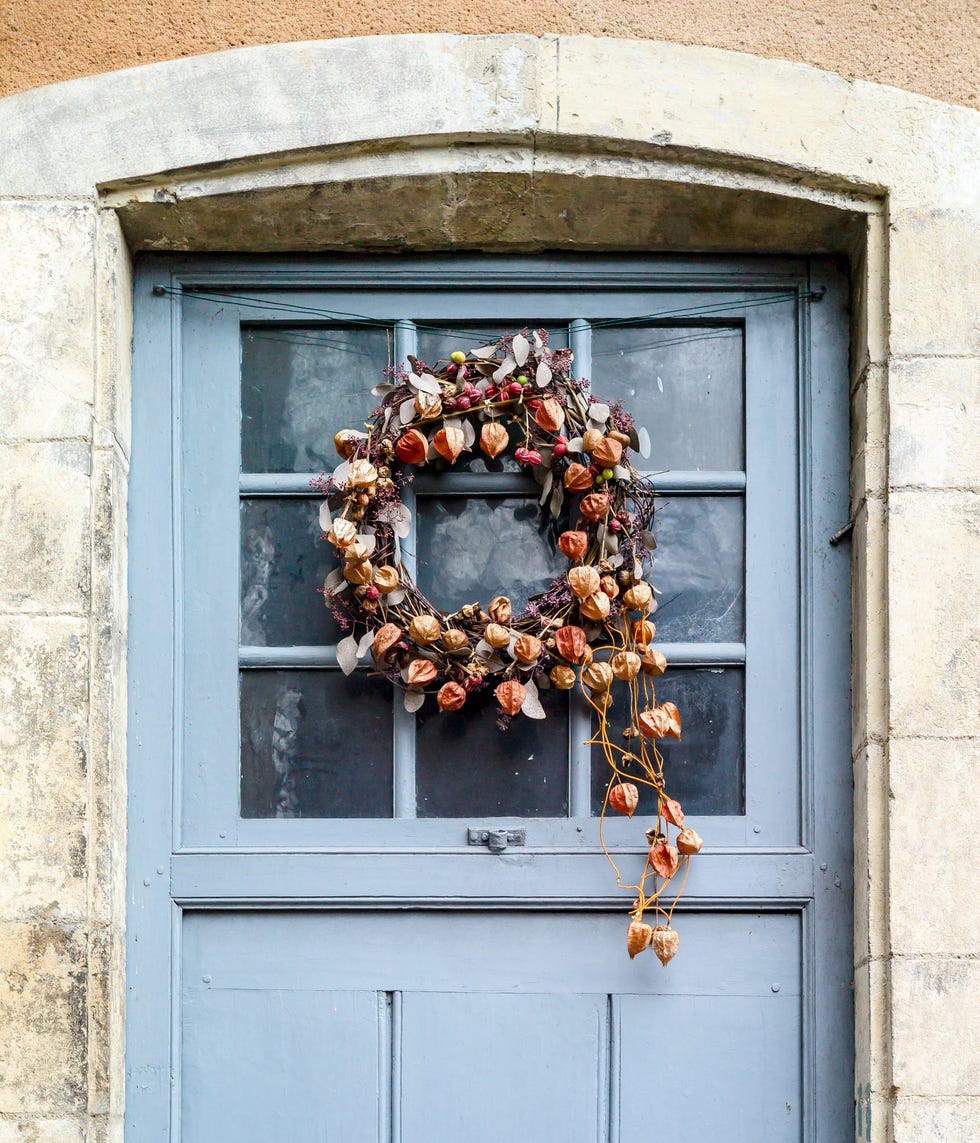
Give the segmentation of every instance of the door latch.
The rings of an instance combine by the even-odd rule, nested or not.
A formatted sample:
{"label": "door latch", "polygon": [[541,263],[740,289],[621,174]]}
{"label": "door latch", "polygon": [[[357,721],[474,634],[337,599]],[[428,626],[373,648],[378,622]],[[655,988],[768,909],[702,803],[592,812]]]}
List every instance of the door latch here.
{"label": "door latch", "polygon": [[469,845],[485,845],[493,853],[498,854],[503,852],[510,846],[524,846],[526,833],[524,829],[515,829],[509,830],[500,828],[483,829],[470,827],[467,832],[467,841]]}

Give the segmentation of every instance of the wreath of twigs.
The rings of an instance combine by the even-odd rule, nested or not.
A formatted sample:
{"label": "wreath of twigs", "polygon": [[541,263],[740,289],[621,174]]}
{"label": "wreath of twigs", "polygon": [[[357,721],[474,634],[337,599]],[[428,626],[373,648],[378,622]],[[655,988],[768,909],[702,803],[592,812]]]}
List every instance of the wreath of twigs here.
{"label": "wreath of twigs", "polygon": [[[603,841],[619,886],[636,892],[627,939],[630,957],[651,946],[664,965],[674,956],[680,939],[670,920],[701,837],[685,826],[682,807],[666,793],[659,739],[681,736],[681,717],[674,703],[657,701],[653,680],[667,668],[664,655],[654,648],[656,600],[643,568],[652,564],[655,491],[630,462],[630,450],[648,456],[649,440],[619,403],[606,403],[589,394],[588,382],[571,378],[572,351],[550,348],[546,330],[525,330],[491,345],[454,353],[431,368],[410,356],[409,367],[388,368],[385,381],[371,391],[381,401],[362,430],[343,429],[333,439],[342,463],[317,485],[325,496],[319,523],[342,561],[326,578],[323,597],[347,635],[337,645],[338,666],[349,675],[370,652],[376,671],[404,690],[405,708],[415,712],[432,696],[440,711],[459,711],[474,690],[492,686],[499,708],[498,725],[505,730],[514,717],[545,718],[538,689],[579,687],[596,716],[597,729],[589,744],[600,746],[611,770],[600,821],[600,840],[607,809],[631,817],[639,802],[639,783],[657,793],[658,821],[646,834],[650,848],[640,882],[627,886]],[[570,524],[556,540],[570,567],[516,615],[507,596],[498,594],[484,609],[478,600],[448,614],[437,609],[419,590],[403,563],[400,542],[409,535],[411,516],[402,494],[418,468],[444,469],[477,448],[492,460],[512,450],[518,464],[538,480],[541,510]],[[622,721],[621,744],[610,736],[610,716]],[[670,890],[683,869],[680,891]],[[650,910],[655,926],[642,920]]]}

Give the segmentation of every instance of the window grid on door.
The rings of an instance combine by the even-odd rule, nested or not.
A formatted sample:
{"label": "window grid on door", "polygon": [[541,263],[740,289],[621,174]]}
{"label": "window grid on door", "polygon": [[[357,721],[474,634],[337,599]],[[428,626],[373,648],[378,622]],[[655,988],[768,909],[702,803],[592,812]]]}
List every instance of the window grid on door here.
{"label": "window grid on door", "polygon": [[[377,796],[360,801],[349,795],[342,814],[329,816],[370,816],[412,819],[420,815],[417,781],[417,716],[405,710],[397,690],[391,708],[392,746],[390,777],[382,761],[370,758],[376,783],[391,784],[391,802]],[[523,473],[455,473],[436,476],[421,474],[416,483],[407,486],[403,497],[413,516],[413,533],[402,546],[402,560],[412,577],[417,579],[416,546],[419,496],[537,496],[535,483]],[[592,734],[590,711],[581,696],[574,692],[569,696],[567,755],[567,817],[584,818],[595,812],[603,777],[588,741]],[[332,673],[338,670],[335,645],[256,646],[243,642],[239,645],[240,694],[253,694],[258,672],[317,669]],[[721,470],[677,469],[650,473],[659,492],[677,498],[730,497],[744,504],[746,482],[743,453],[741,467]],[[658,641],[674,671],[709,670],[715,672],[734,667],[742,683],[741,700],[744,706],[745,638],[726,642]],[[298,498],[315,505],[309,481],[319,473],[311,470],[300,472],[242,471],[238,484],[242,506],[273,502],[286,504]],[[551,330],[567,329],[577,376],[592,376],[593,323],[583,318],[564,323],[548,322]],[[392,322],[388,328],[391,357],[396,364],[419,354],[419,323],[406,318]],[[659,327],[643,329],[686,342],[713,335]],[[248,804],[242,781],[242,816],[267,816]],[[744,593],[744,554],[743,550],[739,590]],[[626,404],[643,423],[642,408],[634,408]],[[243,442],[243,469],[249,451]],[[604,398],[607,394],[598,383],[595,390]],[[468,816],[445,813],[436,816]],[[745,812],[740,803],[735,812]]]}

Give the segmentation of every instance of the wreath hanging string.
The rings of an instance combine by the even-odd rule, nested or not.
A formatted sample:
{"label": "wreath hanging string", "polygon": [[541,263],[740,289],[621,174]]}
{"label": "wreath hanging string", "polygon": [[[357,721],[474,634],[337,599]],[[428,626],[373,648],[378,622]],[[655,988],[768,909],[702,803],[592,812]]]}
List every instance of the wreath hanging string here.
{"label": "wreath hanging string", "polygon": [[[370,651],[376,671],[404,690],[405,708],[415,712],[432,695],[440,711],[460,710],[474,690],[493,686],[502,730],[516,717],[545,718],[539,688],[580,689],[596,717],[596,731],[588,744],[600,746],[610,770],[600,821],[600,840],[607,809],[631,818],[639,803],[639,785],[650,787],[658,799],[657,825],[645,834],[650,847],[639,882],[627,885],[602,839],[619,887],[636,892],[626,939],[630,958],[651,947],[665,966],[680,944],[671,917],[702,839],[685,824],[682,806],[667,794],[658,740],[681,737],[681,716],[674,703],[657,701],[654,681],[667,667],[665,656],[654,647],[656,600],[643,572],[652,565],[655,490],[630,462],[630,450],[648,456],[649,440],[620,402],[608,404],[590,394],[588,382],[571,378],[572,351],[551,348],[546,330],[524,330],[490,345],[457,352],[431,369],[417,360],[386,370],[386,380],[371,391],[380,402],[362,430],[342,429],[333,440],[342,463],[317,484],[325,497],[319,523],[342,563],[325,578],[324,599],[348,634],[337,646],[338,665],[348,675]],[[448,466],[476,448],[492,460],[510,451],[522,469],[531,471],[540,487],[539,506],[556,520],[569,518],[556,543],[570,566],[517,615],[507,595],[496,595],[484,609],[477,601],[448,614],[437,609],[417,587],[403,562],[400,543],[410,533],[411,515],[402,495],[416,468]],[[610,718],[625,724],[614,742]]]}

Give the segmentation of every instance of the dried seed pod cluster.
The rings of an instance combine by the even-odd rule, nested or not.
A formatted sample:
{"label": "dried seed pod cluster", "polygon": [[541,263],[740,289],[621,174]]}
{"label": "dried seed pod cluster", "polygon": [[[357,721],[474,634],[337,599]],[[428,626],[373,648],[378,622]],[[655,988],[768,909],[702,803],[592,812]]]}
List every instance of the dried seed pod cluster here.
{"label": "dried seed pod cluster", "polygon": [[[654,490],[630,462],[631,450],[647,456],[648,438],[620,403],[606,403],[590,394],[588,383],[571,377],[572,352],[551,347],[546,330],[522,331],[488,346],[453,351],[449,359],[430,366],[414,359],[386,371],[386,379],[372,391],[379,404],[362,430],[342,429],[333,439],[341,464],[321,481],[320,525],[340,564],[324,582],[324,601],[348,633],[337,646],[337,664],[348,674],[370,653],[375,670],[405,690],[405,706],[413,711],[429,701],[448,714],[465,708],[472,691],[492,688],[502,729],[515,717],[545,718],[540,691],[580,689],[595,713],[598,729],[593,738],[611,766],[607,805],[620,815],[650,814],[655,801],[659,829],[639,885],[629,955],[651,946],[660,956],[664,941],[643,919],[644,908],[665,915],[660,895],[702,843],[694,830],[684,829],[681,807],[666,795],[658,740],[681,737],[681,718],[674,703],[657,701],[652,681],[668,666],[662,653],[654,648],[656,599],[648,578],[653,552]],[[495,460],[508,452],[538,485],[540,506],[568,568],[521,610],[505,593],[446,614],[419,591],[402,560],[401,544],[411,533],[412,519],[402,493],[415,468],[443,471],[471,453]],[[625,746],[610,735],[610,721],[620,720]],[[649,876],[664,882],[650,895],[644,885]],[[672,826],[681,831],[672,843],[665,832]]]}

